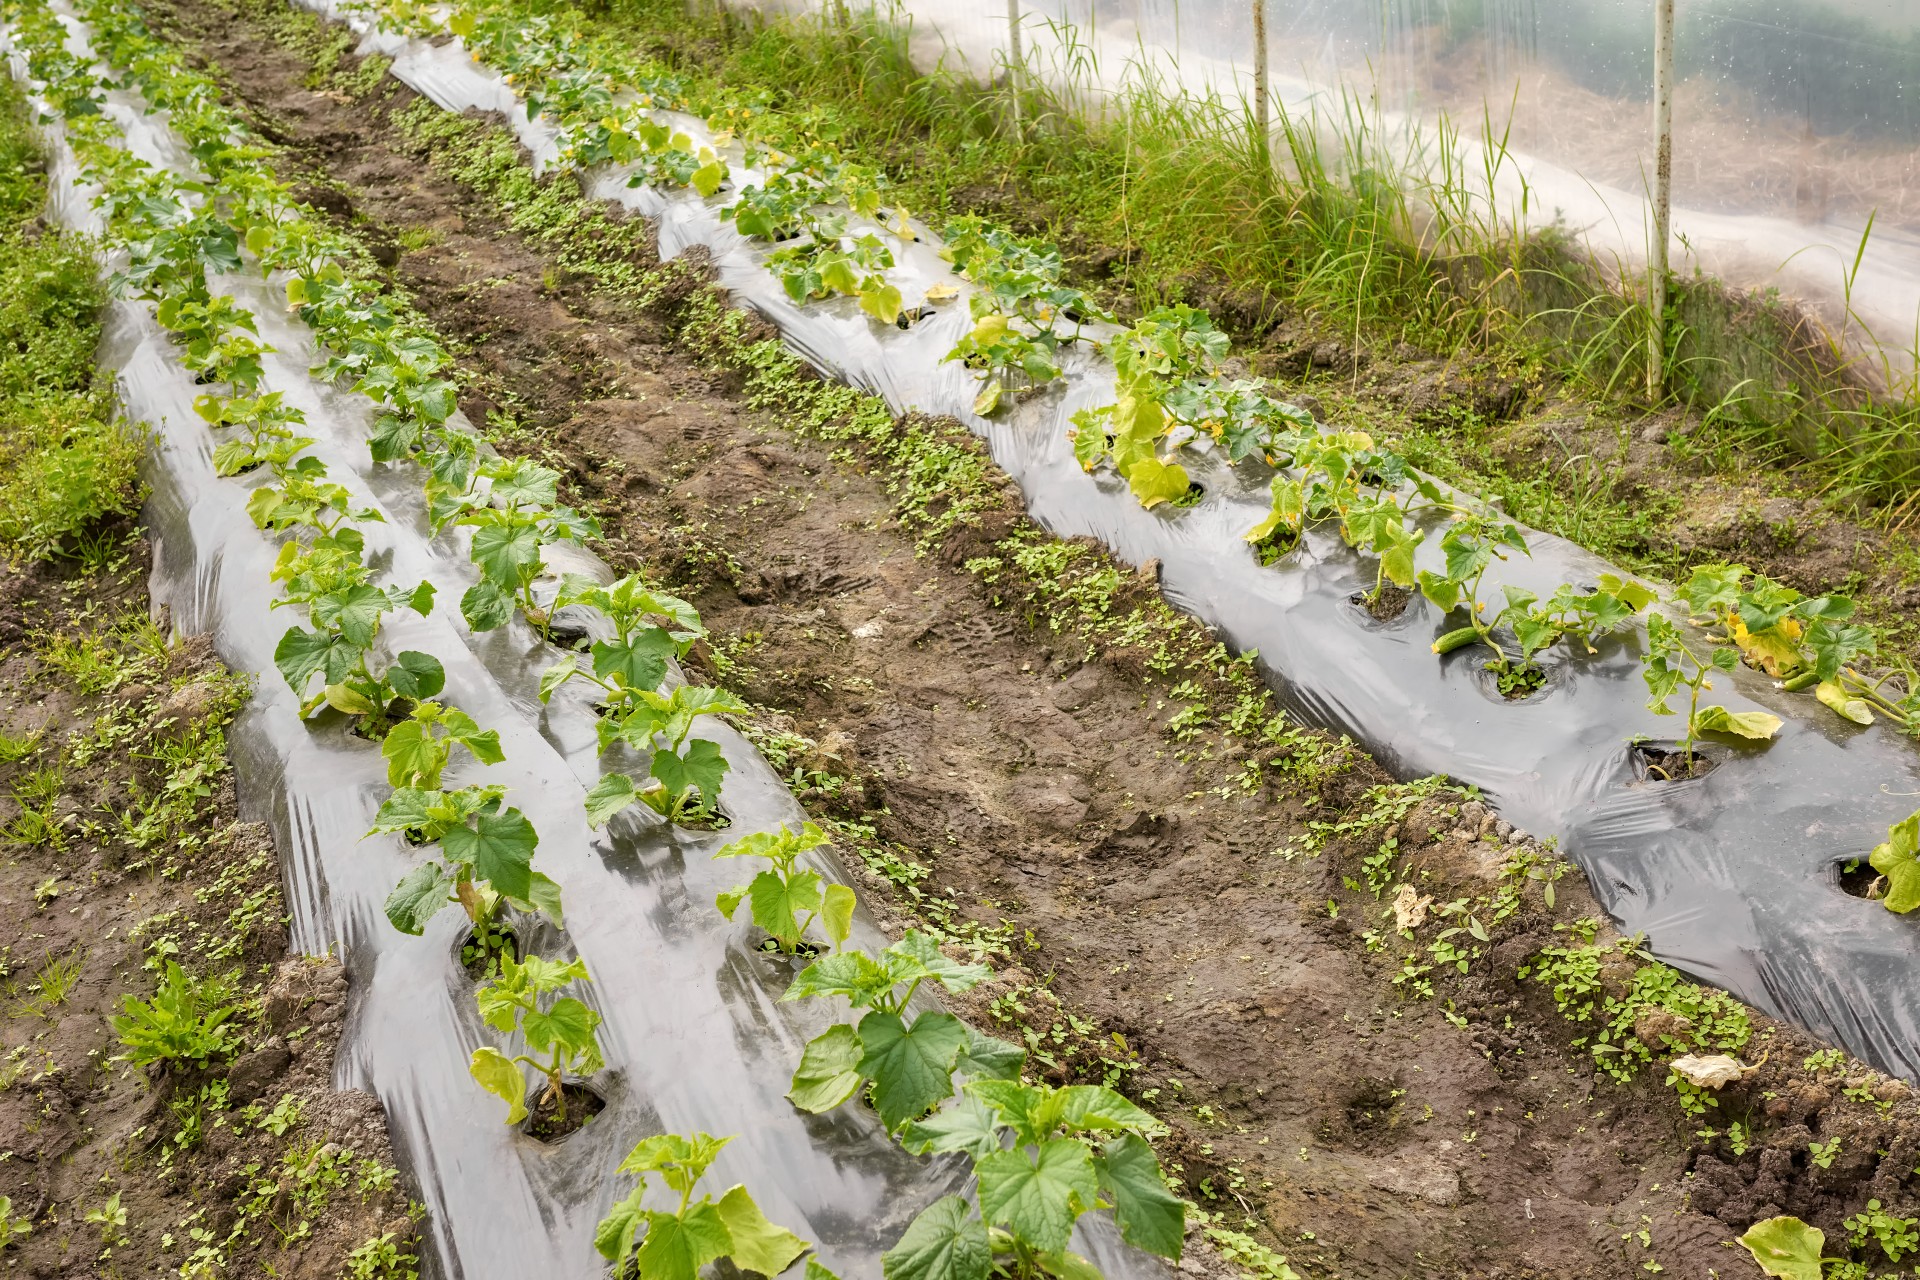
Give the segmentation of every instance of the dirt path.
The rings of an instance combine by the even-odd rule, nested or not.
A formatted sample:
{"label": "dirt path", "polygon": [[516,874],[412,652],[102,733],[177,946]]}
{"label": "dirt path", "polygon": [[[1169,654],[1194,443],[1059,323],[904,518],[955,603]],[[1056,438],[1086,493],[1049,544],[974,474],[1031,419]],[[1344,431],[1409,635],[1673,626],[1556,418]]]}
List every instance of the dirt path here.
{"label": "dirt path", "polygon": [[[1698,994],[1645,993],[1672,972],[1554,930],[1594,910],[1575,873],[1544,903],[1539,848],[1457,793],[1396,786],[1350,749],[1233,709],[1246,677],[1161,603],[1152,582],[1036,532],[955,424],[907,422],[883,445],[833,429],[819,392],[788,371],[745,368],[753,323],[720,315],[693,264],[658,269],[644,228],[582,205],[570,183],[533,188],[508,147],[481,122],[450,120],[343,53],[339,38],[284,10],[168,0],[153,16],[216,66],[319,206],[361,235],[443,333],[466,344],[467,413],[567,471],[576,494],[606,520],[608,559],[644,569],[696,601],[716,639],[698,660],[765,710],[750,729],[873,880],[867,898],[989,952],[1001,976],[965,1011],[1027,1041],[1057,1078],[1107,1079],[1153,1107],[1174,1129],[1162,1152],[1219,1228],[1250,1231],[1304,1275],[1578,1277],[1758,1275],[1729,1238],[1771,1211],[1833,1224],[1873,1193],[1904,1209],[1914,1110],[1900,1087],[1839,1067],[1866,1099],[1849,1103],[1797,1065],[1813,1045],[1754,1019],[1772,1066],[1726,1093],[1709,1119],[1685,1117],[1657,1067],[1617,1085],[1570,1036],[1545,985],[1518,972],[1544,945],[1570,945],[1591,980],[1554,970],[1661,1060],[1708,1038]],[[922,489],[877,454],[903,438],[942,476],[974,477],[966,489]],[[1460,935],[1465,977],[1435,949],[1451,901],[1488,936]],[[1228,1235],[1217,1241],[1243,1268],[1283,1278],[1282,1264]],[[1816,1168],[1805,1144],[1844,1132],[1841,1160]],[[1735,1114],[1769,1133],[1732,1144],[1717,1131]]]}
{"label": "dirt path", "polygon": [[[333,1089],[333,1063],[348,1005],[345,973],[334,961],[287,958],[279,871],[267,829],[238,821],[224,732],[248,690],[218,663],[204,638],[172,642],[148,617],[146,542],[123,525],[96,544],[119,552],[90,569],[66,559],[11,568],[0,586],[0,860],[0,1192],[0,1264],[23,1276],[265,1275],[331,1280],[358,1258],[364,1280],[413,1277],[414,1222],[375,1098]],[[145,1067],[124,1060],[141,1041],[113,1022],[175,974],[190,1005],[156,1007],[147,1026],[175,1056]]]}

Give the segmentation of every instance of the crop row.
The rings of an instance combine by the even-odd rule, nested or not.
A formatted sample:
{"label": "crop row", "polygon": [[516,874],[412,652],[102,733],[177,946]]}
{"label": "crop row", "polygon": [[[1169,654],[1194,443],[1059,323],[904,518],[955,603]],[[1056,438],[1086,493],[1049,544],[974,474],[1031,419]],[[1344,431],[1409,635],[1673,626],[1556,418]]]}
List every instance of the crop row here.
{"label": "crop row", "polygon": [[[1270,513],[1245,536],[1267,563],[1290,551],[1310,525],[1333,526],[1346,544],[1375,558],[1369,606],[1389,589],[1417,593],[1459,624],[1434,641],[1435,654],[1478,647],[1506,697],[1526,697],[1547,682],[1541,658],[1560,645],[1571,655],[1591,654],[1599,638],[1626,628],[1657,596],[1646,585],[1609,577],[1588,591],[1566,584],[1543,596],[1488,580],[1500,561],[1530,554],[1521,529],[1487,504],[1442,488],[1362,431],[1323,431],[1267,381],[1228,374],[1228,339],[1202,310],[1161,306],[1124,328],[1068,282],[1059,248],[967,215],[946,225],[943,255],[970,284],[971,328],[946,356],[978,373],[977,413],[990,416],[1010,400],[1041,391],[1062,376],[1061,351],[1075,345],[1104,350],[1117,376],[1114,403],[1073,415],[1073,451],[1086,470],[1112,469],[1144,506],[1183,505],[1198,495],[1185,463],[1196,450],[1273,467]],[[471,0],[448,9],[407,0],[368,0],[355,5],[389,29],[415,35],[455,34],[561,133],[560,161],[573,166],[633,165],[632,185],[692,189],[747,238],[774,246],[764,261],[796,304],[837,296],[854,298],[876,324],[910,323],[924,311],[888,278],[898,237],[912,234],[881,173],[842,152],[815,113],[709,87],[696,100],[672,72],[565,11],[508,0]],[[1766,712],[1735,713],[1702,698],[1714,674],[1745,662],[1860,725],[1882,717],[1920,737],[1920,674],[1870,627],[1853,622],[1854,603],[1836,594],[1810,598],[1739,565],[1701,568],[1670,600],[1708,628],[1706,649],[1665,618],[1650,613],[1644,659],[1650,710],[1669,715],[1684,696],[1685,732],[1667,770],[1696,771],[1695,738],[1708,731],[1766,740],[1781,723]],[[759,179],[733,191],[724,153],[734,144]],[[662,112],[703,116],[711,139],[700,144]],[[935,285],[923,299],[933,305],[955,296],[953,285]],[[1415,564],[1427,543],[1433,568]]]}
{"label": "crop row", "polygon": [[[524,620],[548,639],[558,610],[592,610],[612,634],[555,654],[538,687],[542,702],[576,679],[593,687],[602,754],[618,743],[650,756],[645,776],[607,771],[585,796],[591,826],[638,802],[666,821],[717,826],[725,757],[692,731],[699,716],[746,712],[724,691],[670,681],[672,665],[703,632],[695,610],[629,576],[611,584],[550,572],[542,549],[597,534],[593,520],[557,503],[558,473],[528,461],[499,458],[477,434],[457,428],[449,353],[356,268],[355,248],[294,199],[216,91],[119,0],[79,0],[106,74],[67,48],[64,27],[45,0],[7,0],[1,10],[104,213],[109,247],[126,255],[113,289],[149,304],[202,389],[194,408],[216,435],[215,470],[253,485],[245,508],[259,529],[281,539],[274,605],[305,613],[277,644],[274,661],[308,719],[333,711],[380,745],[391,786],[369,834],[396,833],[429,855],[392,890],[385,912],[396,928],[416,936],[439,910],[457,903],[472,925],[468,952],[488,966],[476,999],[484,1022],[532,1050],[511,1056],[489,1045],[474,1052],[472,1076],[508,1104],[508,1124],[527,1117],[526,1067],[546,1078],[541,1102],[565,1125],[569,1081],[601,1069],[597,1014],[566,989],[589,979],[584,963],[515,954],[508,910],[562,919],[560,886],[532,867],[539,835],[498,785],[443,786],[457,751],[488,767],[503,761],[499,735],[441,700],[446,669],[434,655],[407,649],[387,657],[380,636],[387,615],[435,608],[434,584],[378,584],[363,527],[384,518],[329,476],[299,409],[265,386],[267,348],[251,313],[214,287],[220,276],[253,268],[284,283],[289,308],[311,329],[325,358],[312,375],[367,395],[380,407],[367,442],[374,463],[412,468],[422,481],[431,532],[464,528],[475,575],[458,608],[474,633]],[[791,1082],[795,1106],[820,1113],[862,1095],[910,1151],[967,1153],[977,1174],[977,1206],[950,1195],[923,1211],[884,1261],[889,1277],[1091,1276],[1095,1269],[1067,1248],[1075,1221],[1094,1208],[1110,1209],[1128,1242],[1170,1258],[1180,1255],[1186,1206],[1168,1190],[1149,1142],[1159,1124],[1108,1088],[1023,1084],[1024,1050],[975,1032],[950,1014],[908,1007],[923,982],[959,992],[987,977],[913,932],[876,955],[848,948],[855,896],[802,861],[824,838],[812,825],[736,839],[717,855],[758,859],[758,873],[715,903],[729,920],[744,907],[772,950],[813,957],[784,998],[844,998],[854,1015],[810,1042]],[[727,1139],[667,1134],[640,1142],[619,1168],[639,1181],[600,1225],[595,1244],[619,1269],[677,1279],[724,1255],[746,1270],[777,1275],[808,1250],[803,1240],[767,1222],[743,1187],[695,1199],[696,1185]],[[133,155],[106,107],[108,88],[134,90],[182,136],[201,173],[181,176]],[[646,1207],[649,1176],[678,1198],[671,1211]],[[809,1278],[831,1274],[809,1257]]]}

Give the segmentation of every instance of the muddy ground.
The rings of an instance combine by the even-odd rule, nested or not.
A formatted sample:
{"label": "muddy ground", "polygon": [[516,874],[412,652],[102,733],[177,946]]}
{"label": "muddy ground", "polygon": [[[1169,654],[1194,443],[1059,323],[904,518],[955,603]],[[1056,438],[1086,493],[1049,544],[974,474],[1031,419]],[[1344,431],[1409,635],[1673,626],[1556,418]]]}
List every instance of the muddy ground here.
{"label": "muddy ground", "polygon": [[[368,242],[423,313],[464,348],[468,414],[502,428],[502,448],[532,451],[567,468],[574,495],[607,522],[606,556],[693,598],[716,637],[697,661],[763,709],[749,727],[868,879],[866,898],[894,925],[918,918],[990,952],[1001,976],[964,1011],[1003,1034],[1022,1033],[1055,1078],[1111,1079],[1173,1126],[1162,1152],[1198,1203],[1316,1277],[1699,1277],[1759,1274],[1731,1239],[1758,1217],[1793,1211],[1831,1231],[1870,1196],[1910,1213],[1920,1114],[1904,1089],[1853,1064],[1802,1066],[1817,1046],[1754,1015],[1756,1073],[1723,1091],[1706,1118],[1687,1117],[1664,1082],[1664,1059],[1706,1033],[1671,1006],[1632,1004],[1639,983],[1668,971],[1597,950],[1589,995],[1628,1008],[1627,1033],[1657,1064],[1621,1085],[1600,1070],[1542,983],[1518,971],[1594,906],[1574,872],[1543,893],[1548,856],[1465,796],[1394,787],[1370,760],[1315,735],[1247,732],[1216,712],[1181,718],[1176,683],[1220,684],[1191,623],[1170,622],[1151,580],[1033,531],[1004,484],[975,491],[965,520],[928,525],[865,445],[825,442],[763,384],[725,360],[696,270],[656,270],[646,229],[580,204],[571,186],[548,187],[539,231],[501,201],[503,144],[482,122],[421,127],[434,113],[305,18],[271,6],[168,0],[152,16],[216,69],[317,207]],[[1431,958],[1440,905],[1459,898],[1491,922],[1464,975],[1445,965],[1404,978],[1406,956]],[[979,447],[954,424],[910,422],[900,432],[976,461]],[[1221,1244],[1243,1266],[1287,1274],[1228,1237]],[[1073,592],[1019,558],[1072,566]]]}
{"label": "muddy ground", "polygon": [[[333,960],[288,957],[279,871],[268,830],[237,819],[224,730],[249,688],[220,665],[204,638],[169,639],[165,619],[149,622],[147,545],[136,529],[104,530],[91,566],[71,559],[0,568],[0,1196],[9,1201],[14,1235],[0,1222],[0,1271],[34,1277],[277,1275],[332,1280],[358,1256],[363,1280],[413,1276],[414,1213],[390,1152],[383,1113],[370,1094],[334,1090],[333,1063],[349,995],[344,970]],[[151,997],[169,962],[178,964],[207,1008],[232,1010],[204,1060],[136,1066],[115,1023],[129,999]]]}

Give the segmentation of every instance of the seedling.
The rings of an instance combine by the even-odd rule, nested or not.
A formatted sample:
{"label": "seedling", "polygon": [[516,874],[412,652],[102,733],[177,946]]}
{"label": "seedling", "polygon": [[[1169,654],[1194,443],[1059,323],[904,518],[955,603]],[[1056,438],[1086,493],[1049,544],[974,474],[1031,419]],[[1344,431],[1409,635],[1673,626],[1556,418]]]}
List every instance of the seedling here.
{"label": "seedling", "polygon": [[595,1032],[601,1016],[573,995],[548,999],[573,982],[590,981],[584,962],[577,958],[563,965],[532,955],[523,963],[503,954],[498,977],[477,991],[477,1003],[484,1022],[506,1035],[518,1031],[532,1053],[507,1056],[488,1045],[475,1050],[469,1070],[477,1082],[509,1104],[508,1124],[516,1124],[527,1117],[526,1086],[520,1066],[529,1066],[545,1077],[547,1087],[541,1101],[553,1104],[558,1125],[567,1124],[566,1076],[584,1077],[598,1071],[604,1065]]}
{"label": "seedling", "polygon": [[[629,575],[605,587],[580,575],[567,575],[554,600],[554,610],[576,605],[598,609],[616,628],[613,638],[593,642],[590,649],[591,669],[582,667],[576,654],[569,653],[542,675],[538,694],[545,703],[557,689],[577,677],[601,689],[603,714],[615,722],[623,721],[643,707],[640,695],[657,691],[666,678],[672,660],[684,657],[690,647],[707,634],[695,609],[682,599],[650,590],[638,575]],[[602,748],[611,740],[603,733]]]}
{"label": "seedling", "polygon": [[459,903],[476,929],[492,925],[503,899],[524,911],[540,911],[559,924],[561,917],[560,886],[530,866],[539,841],[534,827],[517,808],[503,807],[504,787],[471,786],[453,791],[398,786],[383,803],[368,834],[404,833],[412,844],[438,845],[445,861],[431,860],[409,872],[387,897],[384,910],[390,922],[404,933],[419,935],[428,921],[449,903]]}
{"label": "seedling", "polygon": [[964,1152],[972,1158],[977,1185],[978,1210],[959,1196],[947,1196],[924,1210],[882,1260],[887,1276],[929,1280],[961,1280],[990,1273],[1029,1280],[1043,1276],[1074,1280],[1095,1273],[1091,1263],[1068,1250],[1074,1223],[1087,1212],[1109,1208],[1127,1244],[1176,1261],[1182,1252],[1186,1204],[1170,1191],[1148,1140],[1165,1128],[1125,1098],[1102,1086],[1051,1087],[989,1077],[970,1081],[955,1104],[905,1128],[902,1144],[918,1152]]}
{"label": "seedling", "polygon": [[816,824],[806,821],[798,832],[785,827],[771,833],[755,833],[725,845],[715,856],[720,858],[758,857],[770,864],[747,883],[720,893],[715,905],[731,921],[743,901],[748,903],[753,922],[766,931],[783,954],[794,955],[806,944],[808,930],[817,920],[835,948],[849,936],[856,895],[846,886],[827,882],[819,872],[796,865],[801,854],[827,843],[827,837]]}
{"label": "seedling", "polygon": [[886,1127],[893,1131],[951,1095],[954,1071],[977,1076],[1015,1075],[1023,1052],[977,1033],[946,1012],[928,1011],[906,1020],[906,1004],[921,984],[929,979],[954,992],[967,990],[989,976],[984,966],[958,964],[941,953],[931,937],[911,929],[877,957],[858,951],[841,951],[811,963],[789,987],[782,1000],[839,996],[855,1010],[869,1010],[857,1024],[839,1023],[807,1044],[788,1096],[801,1109],[815,1113],[834,1109],[867,1087]]}
{"label": "seedling", "polygon": [[1686,642],[1679,628],[1657,612],[1648,615],[1648,645],[1642,675],[1652,695],[1647,707],[1659,715],[1675,714],[1668,700],[1684,685],[1689,695],[1684,734],[1679,747],[1680,769],[1685,777],[1697,771],[1699,758],[1694,750],[1695,739],[1703,732],[1723,732],[1750,739],[1769,740],[1783,724],[1778,717],[1766,712],[1732,712],[1717,704],[1700,705],[1702,694],[1710,689],[1713,671],[1732,672],[1739,663],[1733,649],[1715,647],[1705,662]]}
{"label": "seedling", "polygon": [[545,635],[549,614],[534,600],[533,585],[546,568],[540,548],[551,543],[576,543],[599,532],[598,522],[556,502],[559,473],[526,459],[494,461],[478,469],[486,487],[468,492],[457,509],[434,512],[437,524],[455,523],[473,529],[470,555],[483,577],[462,596],[461,613],[476,632],[504,626],[517,608]]}
{"label": "seedling", "polygon": [[13,1213],[13,1206],[10,1197],[0,1195],[0,1251],[17,1244],[31,1235],[32,1229],[30,1222],[24,1217],[16,1217]]}
{"label": "seedling", "polygon": [[[730,1139],[699,1133],[688,1136],[667,1134],[641,1140],[621,1163],[618,1172],[637,1175],[636,1186],[598,1223],[594,1245],[619,1276],[635,1275],[641,1280],[690,1280],[709,1264],[726,1258],[738,1270],[771,1277],[781,1274],[810,1247],[804,1240],[768,1221],[743,1185],[732,1186],[716,1201],[711,1195],[693,1196],[698,1184]],[[671,1210],[645,1208],[650,1176],[658,1176],[668,1192],[679,1198]],[[833,1280],[831,1271],[810,1260],[806,1280]]]}
{"label": "seedling", "polygon": [[598,725],[602,751],[616,741],[652,752],[648,780],[644,785],[625,773],[608,773],[589,791],[586,801],[589,823],[597,828],[631,804],[640,801],[669,821],[683,822],[714,818],[720,786],[729,765],[715,742],[690,737],[694,721],[702,715],[742,715],[749,709],[726,691],[708,687],[677,685],[669,694],[636,689],[633,708],[623,719],[603,718]]}

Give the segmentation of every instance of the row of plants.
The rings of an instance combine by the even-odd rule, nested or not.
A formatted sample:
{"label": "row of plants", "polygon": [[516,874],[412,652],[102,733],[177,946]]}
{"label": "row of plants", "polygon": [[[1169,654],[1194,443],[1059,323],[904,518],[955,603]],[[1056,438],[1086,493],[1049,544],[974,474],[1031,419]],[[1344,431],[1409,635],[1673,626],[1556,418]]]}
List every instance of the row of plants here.
{"label": "row of plants", "polygon": [[[483,941],[497,929],[503,904],[560,918],[559,887],[531,866],[538,835],[498,786],[442,786],[457,749],[484,766],[502,760],[498,734],[439,701],[445,670],[430,655],[406,650],[381,666],[376,642],[386,613],[433,609],[433,586],[374,586],[361,525],[381,518],[327,478],[297,411],[263,388],[265,348],[247,311],[209,289],[207,272],[243,269],[242,247],[265,272],[284,272],[289,302],[330,353],[316,376],[347,381],[383,406],[369,444],[378,463],[420,462],[434,530],[468,524],[480,577],[460,605],[474,631],[505,625],[516,612],[546,635],[558,610],[576,605],[598,612],[615,634],[562,656],[540,679],[542,700],[577,678],[596,690],[602,750],[621,744],[652,749],[650,785],[610,772],[587,796],[588,817],[596,826],[638,799],[672,820],[712,820],[725,762],[714,744],[690,736],[697,715],[746,711],[721,690],[663,687],[673,660],[703,634],[693,609],[630,578],[607,586],[568,576],[549,599],[536,594],[543,544],[591,535],[591,521],[556,504],[556,473],[528,462],[493,459],[475,437],[453,429],[450,360],[430,335],[349,271],[353,248],[292,201],[205,79],[191,72],[123,4],[94,0],[81,7],[102,53],[184,136],[208,179],[178,179],[130,157],[100,110],[100,80],[57,39],[57,21],[39,0],[17,0],[4,13],[35,51],[31,71],[68,123],[85,175],[101,184],[113,242],[130,253],[119,287],[152,303],[202,385],[200,416],[226,432],[215,461],[223,475],[262,474],[248,508],[261,528],[289,535],[273,575],[310,625],[290,629],[275,659],[309,716],[331,707],[380,744],[392,786],[373,827],[438,852],[407,875],[387,902],[390,920],[412,934],[449,903],[460,903]],[[885,1259],[888,1276],[1097,1275],[1068,1245],[1075,1220],[1094,1209],[1111,1209],[1125,1240],[1177,1259],[1186,1205],[1169,1190],[1148,1140],[1161,1127],[1126,1099],[1102,1086],[1030,1086],[1019,1079],[1026,1051],[972,1031],[948,1013],[909,1008],[923,982],[963,991],[987,971],[951,960],[917,932],[877,954],[848,949],[854,895],[800,861],[825,838],[813,826],[734,840],[719,856],[759,858],[766,866],[715,904],[730,920],[744,905],[775,951],[819,956],[792,982],[787,999],[840,997],[863,1016],[815,1039],[796,1071],[790,1096],[803,1110],[822,1112],[862,1095],[909,1150],[970,1153],[978,1175],[977,1205],[951,1195],[924,1210]],[[808,1246],[765,1220],[743,1187],[695,1199],[696,1186],[727,1140],[702,1135],[649,1138],[620,1167],[638,1182],[601,1225],[596,1241],[607,1258],[649,1276],[684,1276],[720,1256],[767,1275],[786,1269]],[[526,1044],[528,1053],[476,1050],[473,1076],[507,1103],[510,1124],[526,1118],[525,1069],[532,1068],[564,1123],[568,1083],[601,1069],[597,1013],[566,989],[589,979],[583,961],[560,963],[499,948],[477,997],[483,1020]],[[672,1212],[644,1207],[651,1177],[680,1196]]]}
{"label": "row of plants", "polygon": [[[110,77],[68,47],[64,25],[42,0],[21,0],[0,10],[46,103],[60,119],[84,180],[97,185],[108,247],[126,254],[114,291],[149,303],[201,388],[194,410],[221,436],[212,460],[221,475],[258,477],[245,508],[259,529],[286,536],[271,575],[282,591],[272,606],[303,609],[307,625],[288,628],[274,657],[306,718],[331,708],[380,745],[392,787],[370,833],[397,832],[438,853],[406,876],[386,903],[390,921],[411,934],[449,903],[463,907],[482,941],[495,937],[502,903],[560,918],[560,887],[531,867],[538,833],[498,786],[441,787],[456,748],[486,766],[503,760],[498,734],[437,699],[445,684],[444,666],[430,654],[407,649],[382,662],[379,640],[385,616],[402,609],[431,613],[434,586],[376,586],[363,526],[383,519],[328,475],[298,409],[264,386],[267,354],[255,316],[210,282],[254,260],[264,274],[284,273],[289,302],[330,353],[316,376],[350,383],[382,406],[369,443],[376,462],[421,461],[435,530],[469,524],[479,578],[460,605],[474,631],[503,626],[517,609],[544,632],[551,615],[533,596],[542,544],[590,533],[589,524],[553,501],[555,473],[485,455],[476,437],[449,428],[455,402],[449,357],[423,329],[397,313],[374,285],[348,276],[352,244],[322,228],[277,179],[208,81],[150,33],[132,8],[101,0],[78,6]],[[510,1057],[487,1045],[473,1054],[474,1079],[508,1101],[510,1124],[525,1117],[525,1064],[547,1080],[544,1096],[566,1122],[565,1080],[598,1070],[597,1014],[561,988],[588,980],[584,963],[560,964],[499,949],[476,1001],[487,1025],[518,1037],[531,1052]],[[135,157],[104,107],[107,88],[138,89],[149,111],[166,111],[202,174],[175,174]],[[596,651],[594,677],[628,703],[687,701],[660,691],[667,667],[629,661],[619,672]],[[738,1186],[721,1198],[739,1240],[733,1256],[766,1258],[750,1196]],[[683,1203],[680,1214],[656,1214],[648,1239],[657,1253],[698,1207]],[[632,586],[567,583],[562,590],[582,599],[632,598]],[[630,649],[647,647],[630,624],[622,638]],[[644,1274],[680,1274],[670,1259]],[[678,619],[697,628],[697,618],[680,605]],[[569,677],[549,675],[543,695]],[[644,716],[607,717],[619,726]]]}
{"label": "row of plants", "polygon": [[[1106,354],[1116,373],[1115,402],[1074,414],[1073,451],[1087,471],[1112,470],[1145,507],[1188,504],[1200,493],[1183,460],[1196,450],[1273,468],[1270,513],[1245,536],[1268,564],[1292,549],[1310,526],[1328,526],[1374,562],[1374,584],[1361,595],[1368,608],[1394,611],[1416,592],[1457,624],[1434,641],[1435,655],[1477,647],[1503,696],[1523,698],[1546,685],[1548,653],[1592,654],[1601,638],[1627,629],[1658,597],[1645,584],[1609,576],[1590,590],[1563,584],[1545,596],[1495,582],[1498,563],[1530,554],[1522,529],[1491,506],[1441,486],[1362,431],[1325,431],[1266,380],[1244,376],[1227,362],[1229,339],[1203,310],[1160,306],[1123,330],[1083,292],[1068,285],[1059,249],[970,215],[945,226],[943,255],[972,286],[968,299],[973,325],[946,357],[978,372],[976,411],[984,415],[1061,377],[1063,352],[1076,345]],[[352,6],[392,30],[421,36],[452,32],[562,133],[562,163],[632,165],[630,184],[693,189],[748,238],[775,246],[765,260],[796,304],[835,295],[855,297],[877,323],[907,322],[916,313],[884,277],[894,260],[884,237],[914,235],[879,172],[843,154],[824,115],[774,109],[760,96],[703,89],[697,99],[671,71],[564,12],[534,12],[513,0],[475,0],[445,12],[405,0],[365,0]],[[1677,749],[1654,764],[1654,776],[1684,776],[1703,766],[1695,742],[1704,732],[1767,740],[1782,722],[1766,712],[1736,713],[1701,696],[1741,659],[1859,724],[1881,717],[1920,737],[1920,675],[1874,629],[1853,621],[1853,602],[1834,594],[1810,599],[1737,565],[1705,569],[1666,602],[1715,627],[1708,644],[1653,612],[1642,656],[1652,711],[1669,715],[1684,697],[1685,723]],[[698,142],[664,111],[702,114],[709,140]],[[724,151],[734,144],[753,179],[736,188]],[[958,292],[944,283],[926,291],[927,303],[944,302]],[[1437,565],[1416,563],[1430,541]]]}

